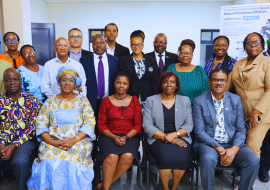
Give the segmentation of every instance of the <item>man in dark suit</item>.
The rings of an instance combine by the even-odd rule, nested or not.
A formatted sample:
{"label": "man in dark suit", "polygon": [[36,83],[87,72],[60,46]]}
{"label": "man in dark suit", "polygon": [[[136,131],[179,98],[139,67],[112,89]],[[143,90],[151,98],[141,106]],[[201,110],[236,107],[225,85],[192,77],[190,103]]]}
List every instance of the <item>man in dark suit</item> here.
{"label": "man in dark suit", "polygon": [[83,40],[83,35],[81,31],[77,28],[72,28],[68,33],[68,40],[70,44],[70,51],[68,55],[70,58],[75,60],[79,62],[80,58],[86,55],[90,54],[90,52],[81,48]]}
{"label": "man in dark suit", "polygon": [[160,33],[158,34],[157,34],[153,43],[154,47],[154,51],[147,54],[145,55],[149,55],[155,58],[157,65],[159,69],[159,74],[161,74],[166,71],[166,70],[170,64],[175,63],[179,63],[179,59],[177,55],[166,51],[167,45],[167,38],[165,34],[161,33]]}
{"label": "man in dark suit", "polygon": [[104,34],[107,39],[107,54],[113,55],[114,56],[120,59],[122,57],[128,55],[130,55],[130,52],[128,48],[121,45],[116,42],[116,39],[118,35],[118,28],[116,24],[114,23],[110,23],[105,26],[105,32]]}
{"label": "man in dark suit", "polygon": [[[92,107],[95,116],[97,121],[97,119],[100,105],[103,98],[110,95],[114,94],[114,86],[113,82],[114,75],[118,68],[119,58],[106,54],[106,44],[105,40],[102,35],[98,34],[93,37],[92,42],[93,50],[94,52],[87,55],[81,58],[80,61],[84,68],[86,76],[87,97]],[[93,159],[95,159],[97,151],[97,141],[95,141],[93,149],[92,154]],[[98,136],[97,127],[96,128],[96,136]]]}
{"label": "man in dark suit", "polygon": [[218,162],[224,166],[229,166],[233,162],[242,169],[241,175],[241,179],[238,190],[251,190],[258,173],[259,164],[259,160],[255,153],[254,153],[245,145],[246,133],[245,122],[242,102],[240,97],[225,90],[226,89],[228,78],[227,72],[221,68],[215,68],[209,75],[210,92],[209,91],[194,99],[193,110],[193,114],[194,130],[196,137],[194,144],[195,153],[197,153],[200,159],[199,166],[200,164],[201,183],[204,190],[212,190],[214,182],[214,171]]}

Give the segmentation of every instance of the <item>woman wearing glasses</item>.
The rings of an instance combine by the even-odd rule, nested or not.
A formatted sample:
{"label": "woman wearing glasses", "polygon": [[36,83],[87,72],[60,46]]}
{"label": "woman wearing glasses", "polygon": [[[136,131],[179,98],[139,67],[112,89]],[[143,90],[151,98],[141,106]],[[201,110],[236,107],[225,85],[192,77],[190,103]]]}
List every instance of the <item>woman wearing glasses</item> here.
{"label": "woman wearing glasses", "polygon": [[132,54],[127,56],[122,57],[120,60],[119,68],[127,71],[131,77],[130,82],[129,94],[132,96],[136,96],[140,101],[143,110],[146,98],[156,93],[157,81],[159,74],[158,68],[155,60],[153,57],[146,55],[142,52],[144,45],[145,34],[141,30],[137,30],[131,33],[130,40],[131,44]]}
{"label": "woman wearing glasses", "polygon": [[183,96],[187,96],[190,98],[192,105],[193,103],[194,98],[195,98],[202,94],[210,89],[208,81],[208,78],[205,72],[201,66],[192,65],[191,62],[192,62],[193,54],[195,48],[195,44],[192,40],[188,39],[182,41],[178,49],[180,63],[175,64],[171,64],[167,69],[167,71],[171,71],[177,75],[179,79],[181,88],[178,94]]}
{"label": "woman wearing glasses", "polygon": [[[264,46],[265,42],[263,36],[258,33],[254,32],[248,35],[244,40],[243,46],[248,56],[245,58],[238,61],[235,65],[229,77],[227,88],[227,90],[236,89],[236,94],[241,97],[244,110],[245,118],[246,120],[249,119],[249,125],[246,141],[247,146],[260,158],[260,148],[266,134],[270,127],[270,83],[270,57],[264,56],[261,51],[264,50]],[[259,123],[258,119],[259,115],[262,119]]]}
{"label": "woman wearing glasses", "polygon": [[44,94],[41,92],[40,83],[43,72],[43,66],[36,64],[36,55],[34,47],[30,45],[25,45],[21,47],[20,52],[21,55],[25,62],[25,64],[20,66],[17,70],[21,73],[22,83],[22,89],[34,95],[38,98],[40,103],[43,104],[46,98]]}
{"label": "woman wearing glasses", "polygon": [[213,58],[209,60],[205,63],[205,65],[204,69],[207,75],[209,76],[210,72],[214,69],[216,68],[220,68],[224,69],[227,73],[228,75],[230,74],[232,70],[234,65],[237,61],[236,59],[230,57],[227,53],[227,51],[229,47],[229,39],[225,36],[219,36],[215,38],[213,42],[213,52],[214,50]]}
{"label": "woman wearing glasses", "polygon": [[6,60],[7,61],[11,63],[13,68],[17,68],[16,69],[21,66],[21,65],[25,63],[23,59],[20,54],[20,51],[18,51],[18,47],[20,40],[19,36],[16,33],[12,32],[8,32],[4,34],[3,39],[4,42],[7,48],[7,51],[0,53],[0,59]]}

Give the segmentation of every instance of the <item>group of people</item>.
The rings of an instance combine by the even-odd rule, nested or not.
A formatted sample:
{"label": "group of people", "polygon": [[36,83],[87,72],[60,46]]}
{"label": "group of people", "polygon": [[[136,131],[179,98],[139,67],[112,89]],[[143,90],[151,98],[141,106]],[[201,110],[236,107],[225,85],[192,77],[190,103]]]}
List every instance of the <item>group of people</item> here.
{"label": "group of people", "polygon": [[[204,190],[213,190],[214,176],[221,172],[214,169],[218,163],[227,167],[233,162],[240,167],[241,182],[235,189],[251,190],[259,170],[259,179],[265,181],[269,180],[268,172],[269,158],[269,136],[267,132],[270,126],[269,104],[270,92],[270,48],[263,54],[265,42],[261,34],[255,32],[247,35],[243,45],[248,57],[238,61],[228,55],[229,39],[225,36],[217,36],[213,42],[214,58],[207,61],[204,68],[191,62],[196,45],[191,39],[182,40],[178,49],[178,55],[166,51],[167,45],[166,34],[158,33],[153,41],[154,51],[147,54],[143,53],[145,35],[143,31],[137,30],[131,33],[130,40],[131,54],[128,48],[117,43],[118,28],[116,24],[110,22],[105,28],[106,42],[102,35],[96,34],[92,39],[93,53],[82,49],[83,34],[79,29],[73,28],[68,33],[68,39],[61,37],[57,39],[54,46],[57,56],[43,65],[36,64],[36,53],[33,46],[24,44],[18,52],[19,36],[13,32],[8,32],[2,37],[8,50],[0,55],[0,123],[0,163],[10,161],[13,167],[18,190],[65,189],[91,190],[94,176],[93,163],[97,158],[97,154],[101,155],[103,181],[97,184],[93,188],[109,190],[112,183],[130,168],[134,160],[138,160],[138,151],[140,144],[140,136],[143,130],[147,137],[143,147],[144,151],[155,157],[163,186],[163,190],[176,190],[181,178],[189,172],[190,156],[197,160],[201,170],[201,183]],[[29,159],[38,143],[39,153],[33,164]],[[172,185],[168,182],[172,174]],[[28,170],[32,167],[31,177]]]}

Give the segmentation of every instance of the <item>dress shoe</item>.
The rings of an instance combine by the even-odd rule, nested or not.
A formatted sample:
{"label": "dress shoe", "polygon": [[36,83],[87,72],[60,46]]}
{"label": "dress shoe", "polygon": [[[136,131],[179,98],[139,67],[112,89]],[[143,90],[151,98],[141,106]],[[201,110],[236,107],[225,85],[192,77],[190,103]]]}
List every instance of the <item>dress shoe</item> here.
{"label": "dress shoe", "polygon": [[258,176],[260,181],[263,182],[268,182],[269,180],[269,176],[268,172],[264,171],[259,171],[259,172]]}

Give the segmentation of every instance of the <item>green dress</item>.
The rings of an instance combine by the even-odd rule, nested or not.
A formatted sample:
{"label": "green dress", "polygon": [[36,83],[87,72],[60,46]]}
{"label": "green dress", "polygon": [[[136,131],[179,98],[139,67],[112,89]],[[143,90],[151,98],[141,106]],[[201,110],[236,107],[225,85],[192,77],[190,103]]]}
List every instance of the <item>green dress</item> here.
{"label": "green dress", "polygon": [[167,69],[167,71],[170,71],[174,73],[178,76],[180,83],[180,90],[178,94],[184,96],[186,96],[190,98],[192,104],[193,104],[194,97],[195,98],[206,92],[210,90],[210,87],[208,82],[208,78],[204,70],[201,66],[197,66],[190,72],[180,72],[176,71],[176,64],[171,64]]}

